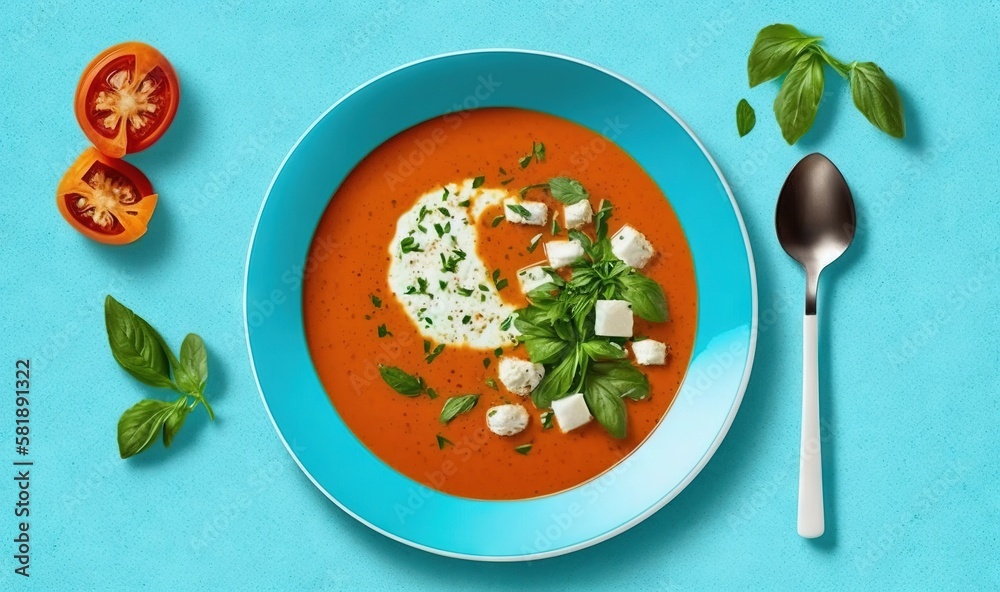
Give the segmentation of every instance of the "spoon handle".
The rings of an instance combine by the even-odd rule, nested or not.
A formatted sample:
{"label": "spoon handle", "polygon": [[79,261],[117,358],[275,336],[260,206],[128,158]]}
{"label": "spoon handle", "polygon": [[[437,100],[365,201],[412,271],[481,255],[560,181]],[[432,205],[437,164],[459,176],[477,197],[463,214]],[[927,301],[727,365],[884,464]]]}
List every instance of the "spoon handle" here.
{"label": "spoon handle", "polygon": [[807,538],[816,538],[823,534],[825,527],[820,439],[820,426],[818,364],[818,336],[817,315],[807,313],[804,318],[803,345],[803,390],[798,503],[798,518],[797,529],[800,536]]}

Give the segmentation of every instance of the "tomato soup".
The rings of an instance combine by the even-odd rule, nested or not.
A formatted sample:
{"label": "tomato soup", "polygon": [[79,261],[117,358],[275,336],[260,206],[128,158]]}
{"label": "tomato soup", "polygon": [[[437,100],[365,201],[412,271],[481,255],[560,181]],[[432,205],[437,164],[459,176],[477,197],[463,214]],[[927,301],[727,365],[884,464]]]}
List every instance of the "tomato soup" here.
{"label": "tomato soup", "polygon": [[[419,124],[388,140],[360,162],[334,194],[313,238],[303,297],[306,337],[315,367],[336,412],[364,445],[394,469],[432,488],[455,495],[481,499],[520,499],[555,493],[580,484],[608,470],[641,444],[664,416],[676,396],[690,360],[696,327],[697,296],[692,258],[683,230],[664,193],[635,160],[610,140],[586,128],[551,115],[519,109],[491,108],[451,114]],[[648,379],[648,396],[640,400],[624,399],[627,428],[622,438],[614,437],[595,420],[566,432],[528,397],[508,390],[498,374],[501,358],[529,358],[505,315],[530,303],[518,283],[518,270],[546,260],[547,241],[568,240],[563,212],[567,198],[555,199],[554,178],[570,178],[586,189],[595,212],[604,199],[614,206],[606,225],[611,235],[627,224],[639,231],[656,252],[640,272],[663,288],[669,313],[666,322],[651,322],[635,316],[631,339],[617,339],[632,361],[633,340],[648,338],[666,344],[669,353],[664,364],[634,366]],[[547,205],[545,225],[521,224],[505,202],[485,201],[484,194],[521,199],[520,188],[547,184],[524,192],[524,206]],[[486,424],[498,406],[521,406],[527,413],[527,426],[514,435],[499,436]],[[443,218],[431,225],[438,208],[419,206],[438,194],[448,207],[480,208],[476,215]],[[442,411],[450,397],[478,394],[471,408],[461,410],[443,424]],[[409,255],[423,256],[410,283],[391,276]],[[447,312],[453,289],[484,310]],[[445,272],[460,265],[466,274],[487,270],[485,279],[450,278]],[[450,239],[452,250],[431,259],[427,244]],[[381,371],[390,367],[417,381],[387,379]],[[516,335],[511,342],[494,343],[504,338],[496,324]],[[454,200],[483,191],[475,203]],[[594,222],[579,229],[594,236]],[[404,219],[414,227],[404,234]]]}

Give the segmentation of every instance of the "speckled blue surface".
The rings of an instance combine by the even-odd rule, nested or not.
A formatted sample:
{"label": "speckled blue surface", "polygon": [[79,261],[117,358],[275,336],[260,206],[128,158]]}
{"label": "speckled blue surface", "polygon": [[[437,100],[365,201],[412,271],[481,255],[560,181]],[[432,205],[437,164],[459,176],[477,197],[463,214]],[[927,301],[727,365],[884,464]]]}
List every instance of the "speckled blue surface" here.
{"label": "speckled blue surface", "polygon": [[[456,589],[606,588],[668,590],[734,588],[997,588],[1000,518],[996,391],[1000,379],[998,201],[996,190],[999,5],[983,2],[962,6],[919,0],[875,8],[874,3],[717,2],[587,8],[579,2],[511,3],[491,11],[449,3],[346,3],[266,8],[238,0],[165,8],[120,2],[99,9],[59,0],[29,8],[5,8],[0,24],[0,157],[8,184],[0,203],[0,362],[12,368],[17,357],[33,358],[33,566],[30,583],[12,575],[13,518],[7,509],[0,520],[0,587],[51,589]],[[612,541],[567,557],[526,565],[482,565],[435,557],[385,539],[339,511],[298,472],[272,429],[253,385],[243,339],[240,305],[244,258],[254,217],[272,174],[290,145],[315,117],[346,91],[389,68],[426,55],[484,45],[525,47],[571,54],[618,71],[656,93],[692,126],[727,174],[742,207],[756,255],[761,297],[761,333],[753,379],[730,434],[706,469],[684,493],[648,521]],[[86,242],[67,229],[52,205],[53,188],[85,143],[71,113],[71,98],[80,69],[100,48],[132,37],[160,46],[181,74],[185,92],[175,124],[161,144],[131,159],[149,175],[163,197],[148,235],[132,248],[106,249]],[[800,156],[820,149],[839,165],[855,191],[860,229],[856,246],[825,276],[821,296],[828,537],[810,544],[794,535],[798,421],[801,273],[776,244],[771,226],[775,197],[786,172]],[[169,454],[159,447],[128,464],[117,459],[113,428],[121,410],[149,392],[120,373],[107,351],[99,303],[111,291],[153,321],[174,344],[192,329],[210,344],[217,423],[193,416]],[[774,21],[789,21],[827,38],[831,52],[846,59],[874,59],[897,80],[906,102],[909,137],[902,143],[878,134],[855,112],[843,83],[832,78],[815,129],[794,148],[783,145],[769,111],[774,85],[745,89],[745,54],[758,28]],[[742,95],[758,109],[758,128],[742,141],[736,137],[732,110]],[[0,416],[0,459],[11,460],[12,404],[6,398]],[[0,506],[10,508],[15,496],[10,467],[0,470]]]}

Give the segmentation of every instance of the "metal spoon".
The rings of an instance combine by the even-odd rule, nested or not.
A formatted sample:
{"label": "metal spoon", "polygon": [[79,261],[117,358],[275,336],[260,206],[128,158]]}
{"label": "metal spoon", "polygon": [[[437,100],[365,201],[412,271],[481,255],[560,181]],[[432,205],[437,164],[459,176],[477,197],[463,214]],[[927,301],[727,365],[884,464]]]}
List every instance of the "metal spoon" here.
{"label": "metal spoon", "polygon": [[820,445],[818,361],[817,294],[820,272],[844,253],[853,240],[856,226],[855,208],[850,190],[844,177],[831,161],[819,153],[813,153],[802,159],[790,172],[779,194],[776,211],[776,229],[779,242],[785,251],[803,266],[806,276],[806,295],[803,340],[803,400],[801,433],[797,531],[804,538],[816,538],[823,534],[825,526]]}

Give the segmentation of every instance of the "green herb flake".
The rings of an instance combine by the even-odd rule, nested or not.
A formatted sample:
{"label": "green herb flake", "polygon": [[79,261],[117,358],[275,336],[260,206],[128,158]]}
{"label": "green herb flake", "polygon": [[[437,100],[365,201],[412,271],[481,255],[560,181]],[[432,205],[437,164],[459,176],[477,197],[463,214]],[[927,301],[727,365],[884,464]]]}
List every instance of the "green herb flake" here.
{"label": "green herb flake", "polygon": [[521,158],[519,161],[520,168],[523,169],[527,168],[530,164],[534,155],[530,154]]}
{"label": "green herb flake", "polygon": [[444,280],[439,280],[439,289],[443,291],[447,289],[447,282]]}
{"label": "green herb flake", "polygon": [[382,302],[382,300],[376,296],[371,294],[370,298],[373,305],[377,308],[381,308]]}
{"label": "green herb flake", "polygon": [[517,446],[513,449],[519,454],[524,455],[528,454],[532,448],[532,443],[524,444]]}
{"label": "green herb flake", "polygon": [[494,350],[494,355],[497,357],[503,356],[502,355],[504,351],[502,347],[499,347]]}
{"label": "green herb flake", "polygon": [[543,429],[550,429],[553,427],[554,413],[550,411],[545,411],[541,416],[541,420]]}
{"label": "green herb flake", "polygon": [[531,212],[523,206],[519,204],[506,204],[506,208],[517,214],[526,220],[530,220],[532,217]]}
{"label": "green herb flake", "polygon": [[447,445],[453,445],[453,443],[442,435],[438,434],[436,437],[437,443],[439,449],[443,449]]}
{"label": "green herb flake", "polygon": [[438,398],[438,393],[432,388],[426,388],[426,392],[428,396],[431,400]]}
{"label": "green herb flake", "polygon": [[543,235],[539,233],[532,238],[527,248],[527,251],[529,254],[534,252],[538,246]]}
{"label": "green herb flake", "polygon": [[486,368],[488,369],[491,363],[491,359],[489,358],[484,358],[483,361],[484,368]]}
{"label": "green herb flake", "polygon": [[472,289],[467,288],[459,286],[455,289],[459,294],[465,297],[467,297],[471,296],[474,292],[474,290]]}
{"label": "green herb flake", "polygon": [[378,366],[380,374],[385,383],[398,393],[406,396],[413,397],[418,396],[423,390],[423,381],[418,377],[407,373],[397,367],[382,365]]}
{"label": "green herb flake", "polygon": [[442,343],[437,345],[425,358],[427,363],[431,363],[443,352],[445,348],[445,344]]}
{"label": "green herb flake", "polygon": [[485,177],[483,176],[478,176],[473,179],[472,187],[473,189],[478,188],[483,185],[485,181]]}
{"label": "green herb flake", "polygon": [[485,380],[485,384],[490,388],[494,390],[498,390],[498,386],[496,381],[492,378],[488,378]]}
{"label": "green herb flake", "polygon": [[480,395],[478,394],[470,394],[451,397],[446,401],[442,409],[439,419],[440,423],[447,424],[457,416],[467,412],[474,408]]}
{"label": "green herb flake", "polygon": [[508,316],[505,320],[501,322],[500,327],[501,331],[506,331],[510,329],[513,321],[513,316]]}
{"label": "green herb flake", "polygon": [[462,324],[470,324],[471,320],[471,316],[469,315],[465,315],[462,319]]}
{"label": "green herb flake", "polygon": [[471,203],[469,199],[468,199],[458,202],[458,206],[463,207],[469,207],[470,203]]}
{"label": "green herb flake", "polygon": [[400,241],[400,246],[402,253],[419,252],[423,252],[422,248],[418,245],[413,237],[405,237]]}
{"label": "green herb flake", "polygon": [[496,227],[505,219],[505,215],[499,215],[495,217],[494,217],[491,223],[491,227],[495,228]]}
{"label": "green herb flake", "polygon": [[443,190],[442,201],[446,201],[450,194],[448,187],[444,187]]}
{"label": "green herb flake", "polygon": [[540,142],[533,142],[533,147],[532,151],[535,158],[536,162],[540,162],[545,160],[546,154],[546,149],[544,143]]}
{"label": "green herb flake", "polygon": [[383,325],[378,326],[377,330],[378,334],[378,337],[382,338],[388,336],[393,336],[392,332],[388,330],[385,324],[381,324]]}

